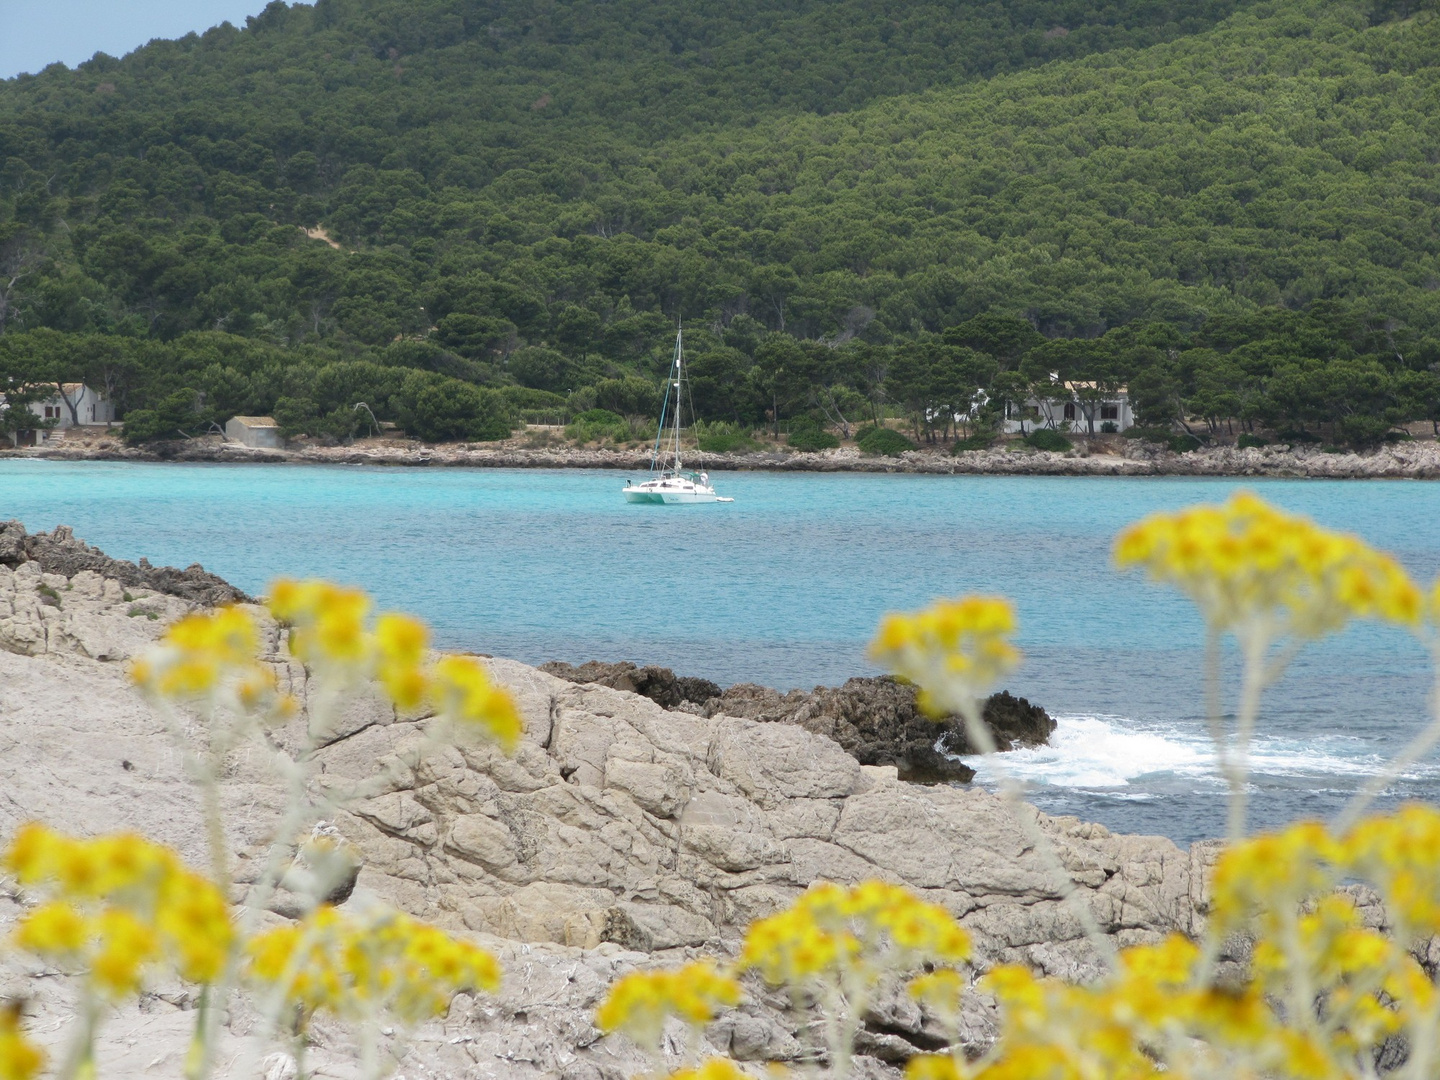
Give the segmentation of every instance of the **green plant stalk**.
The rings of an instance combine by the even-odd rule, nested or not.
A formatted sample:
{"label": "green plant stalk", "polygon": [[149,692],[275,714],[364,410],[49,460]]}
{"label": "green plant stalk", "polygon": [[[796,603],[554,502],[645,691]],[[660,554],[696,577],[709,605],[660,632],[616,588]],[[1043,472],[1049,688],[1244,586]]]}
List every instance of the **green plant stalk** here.
{"label": "green plant stalk", "polygon": [[93,1080],[96,1075],[96,1064],[94,1054],[94,1042],[99,1023],[99,1005],[90,982],[86,980],[80,1002],[81,1024],[66,1052],[65,1057],[57,1076],[59,1080]]}
{"label": "green plant stalk", "polygon": [[1229,843],[1235,844],[1244,839],[1248,804],[1247,792],[1249,749],[1258,717],[1260,701],[1266,682],[1266,654],[1269,644],[1268,635],[1257,628],[1256,632],[1242,639],[1244,666],[1237,712],[1234,752],[1225,754],[1222,768],[1230,788],[1226,833]]}

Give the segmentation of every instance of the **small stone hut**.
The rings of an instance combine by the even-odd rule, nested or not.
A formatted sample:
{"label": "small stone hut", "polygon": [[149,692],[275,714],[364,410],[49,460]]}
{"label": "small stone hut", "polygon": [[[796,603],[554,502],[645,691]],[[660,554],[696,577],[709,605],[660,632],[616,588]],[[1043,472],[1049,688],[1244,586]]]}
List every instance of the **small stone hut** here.
{"label": "small stone hut", "polygon": [[249,447],[260,448],[281,448],[283,444],[280,427],[272,417],[234,416],[225,425],[226,438]]}

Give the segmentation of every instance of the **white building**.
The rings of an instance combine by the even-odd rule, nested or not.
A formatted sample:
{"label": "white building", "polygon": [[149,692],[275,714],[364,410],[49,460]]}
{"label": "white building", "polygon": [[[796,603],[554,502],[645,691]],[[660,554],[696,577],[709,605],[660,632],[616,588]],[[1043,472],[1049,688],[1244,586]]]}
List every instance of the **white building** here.
{"label": "white building", "polygon": [[227,439],[252,448],[282,448],[284,443],[278,423],[272,417],[234,416],[225,424],[225,435]]}
{"label": "white building", "polygon": [[[31,403],[27,408],[39,419],[48,423],[46,427],[13,430],[5,433],[14,445],[42,445],[62,439],[65,432],[74,427],[107,427],[115,422],[114,404],[98,392],[82,383],[66,383],[60,385],[55,393],[44,399]],[[0,401],[4,401],[4,395],[0,393]]]}
{"label": "white building", "polygon": [[1057,378],[1051,394],[1032,397],[1026,401],[1023,413],[1007,403],[1004,430],[1009,433],[1027,432],[1037,427],[1068,430],[1086,434],[1093,433],[1123,432],[1135,424],[1126,386],[1107,391],[1098,390],[1095,382],[1059,382]]}

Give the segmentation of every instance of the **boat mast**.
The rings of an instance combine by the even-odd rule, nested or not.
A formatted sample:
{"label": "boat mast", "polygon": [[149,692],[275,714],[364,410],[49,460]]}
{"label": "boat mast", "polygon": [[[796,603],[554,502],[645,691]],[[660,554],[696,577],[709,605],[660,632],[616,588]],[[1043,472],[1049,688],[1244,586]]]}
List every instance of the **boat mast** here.
{"label": "boat mast", "polygon": [[682,399],[682,338],[683,328],[677,325],[677,335],[673,368],[675,393],[674,428],[674,468],[677,473],[681,470],[680,448]]}

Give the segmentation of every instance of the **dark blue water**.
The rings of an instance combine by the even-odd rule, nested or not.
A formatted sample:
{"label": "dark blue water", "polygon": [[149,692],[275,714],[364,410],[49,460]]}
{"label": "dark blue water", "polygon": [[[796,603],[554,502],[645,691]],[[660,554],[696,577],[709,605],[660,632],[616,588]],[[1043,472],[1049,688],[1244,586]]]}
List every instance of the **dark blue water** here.
{"label": "dark blue water", "polygon": [[[1151,510],[1225,498],[1237,482],[1187,479],[936,477],[877,475],[716,474],[717,487],[735,503],[697,507],[631,506],[620,497],[624,475],[585,471],[395,469],[346,467],[161,465],[0,461],[0,518],[18,518],[34,531],[60,523],[117,557],[184,566],[196,561],[252,592],[277,575],[324,576],[367,587],[383,606],[413,611],[431,621],[442,644],[527,660],[633,659],[719,680],[808,687],[872,671],[863,649],[883,611],[923,605],[936,596],[978,591],[1009,595],[1018,607],[1027,661],[1010,685],[1062,718],[1054,747],[1008,756],[1046,809],[1187,840],[1223,830],[1223,797],[1200,721],[1200,625],[1184,598],[1111,569],[1108,546],[1117,530]],[[1366,625],[1312,649],[1268,697],[1256,762],[1253,825],[1330,812],[1424,722],[1429,674],[1424,652],[1403,632]],[[1440,485],[1409,482],[1247,481],[1269,500],[1389,549],[1427,582],[1440,568]],[[1426,764],[1399,785],[1394,796],[1440,796],[1440,772]]]}

